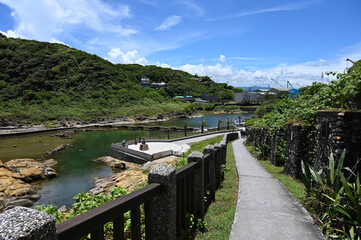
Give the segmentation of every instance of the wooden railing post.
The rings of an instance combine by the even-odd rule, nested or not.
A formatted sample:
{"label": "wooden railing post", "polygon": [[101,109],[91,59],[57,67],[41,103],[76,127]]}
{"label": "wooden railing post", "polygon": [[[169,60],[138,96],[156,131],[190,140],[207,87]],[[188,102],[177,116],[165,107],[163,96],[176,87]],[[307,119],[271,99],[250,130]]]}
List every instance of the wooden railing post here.
{"label": "wooden railing post", "polygon": [[215,174],[216,184],[216,188],[218,188],[220,187],[221,177],[221,160],[222,152],[221,145],[218,143],[217,142],[214,146],[215,152]]}
{"label": "wooden railing post", "polygon": [[153,204],[153,211],[152,222],[154,229],[153,231],[154,235],[152,239],[170,239],[168,240],[176,239],[176,174],[176,168],[164,164],[160,164],[153,168],[150,172],[148,176],[148,183],[158,183],[163,185],[163,191],[158,196],[154,197]]}
{"label": "wooden railing post", "polygon": [[209,181],[210,199],[211,201],[215,201],[215,192],[216,188],[215,179],[216,181],[215,172],[215,161],[214,146],[210,145],[207,145],[204,149],[204,154],[210,154],[211,156],[209,162]]}
{"label": "wooden railing post", "polygon": [[194,194],[194,198],[193,202],[195,206],[194,207],[197,217],[203,220],[204,218],[205,203],[204,200],[204,156],[201,152],[195,151],[188,155],[188,163],[194,162],[198,162],[198,166],[196,170],[193,174],[193,178],[194,180],[193,184]]}
{"label": "wooden railing post", "polygon": [[58,238],[56,232],[55,221],[54,217],[46,213],[35,210],[30,208],[22,207],[16,207],[0,214],[0,239],[26,239],[49,240],[57,240]]}
{"label": "wooden railing post", "polygon": [[227,147],[227,143],[226,142],[222,142],[220,143],[222,151],[221,151],[222,153],[221,162],[222,166],[224,164],[226,164]]}

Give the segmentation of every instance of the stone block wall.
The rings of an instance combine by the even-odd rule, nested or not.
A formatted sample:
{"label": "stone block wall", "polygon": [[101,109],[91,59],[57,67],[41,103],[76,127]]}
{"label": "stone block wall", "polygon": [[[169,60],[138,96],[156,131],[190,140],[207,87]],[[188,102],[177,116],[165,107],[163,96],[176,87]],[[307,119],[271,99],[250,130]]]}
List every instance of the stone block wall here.
{"label": "stone block wall", "polygon": [[[320,168],[327,168],[328,164],[328,160],[331,152],[337,162],[344,148],[347,150],[344,165],[352,168],[361,157],[361,112],[349,112],[327,111],[321,111],[317,113],[317,118],[316,135],[314,153],[314,159],[318,161]],[[360,172],[361,168],[359,163],[358,169]]]}
{"label": "stone block wall", "polygon": [[285,138],[285,130],[281,128],[278,128],[275,133],[270,139],[270,159],[271,163],[278,166],[284,164],[279,160],[280,158],[280,152],[278,151],[278,147],[282,138]]}
{"label": "stone block wall", "polygon": [[308,138],[309,134],[312,130],[312,127],[308,127],[300,125],[291,125],[287,130],[286,136],[287,146],[286,144],[285,166],[284,170],[286,174],[290,175],[294,178],[301,178],[302,174],[301,165],[301,161],[309,162],[308,155],[309,157],[309,151],[311,151],[313,147],[313,139]]}

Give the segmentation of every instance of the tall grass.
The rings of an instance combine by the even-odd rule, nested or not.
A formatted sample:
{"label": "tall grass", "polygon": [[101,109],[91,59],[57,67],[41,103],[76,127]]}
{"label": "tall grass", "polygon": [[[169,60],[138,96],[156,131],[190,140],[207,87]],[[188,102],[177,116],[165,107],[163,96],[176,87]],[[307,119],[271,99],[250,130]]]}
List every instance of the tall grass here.
{"label": "tall grass", "polygon": [[227,152],[226,169],[229,169],[225,174],[225,178],[220,189],[218,189],[216,193],[215,202],[210,205],[204,219],[207,223],[207,232],[197,232],[195,239],[208,239],[212,240],[217,239],[229,239],[229,236],[232,229],[233,221],[238,198],[238,178],[235,165],[235,160],[234,160],[232,144],[230,142],[227,146]]}

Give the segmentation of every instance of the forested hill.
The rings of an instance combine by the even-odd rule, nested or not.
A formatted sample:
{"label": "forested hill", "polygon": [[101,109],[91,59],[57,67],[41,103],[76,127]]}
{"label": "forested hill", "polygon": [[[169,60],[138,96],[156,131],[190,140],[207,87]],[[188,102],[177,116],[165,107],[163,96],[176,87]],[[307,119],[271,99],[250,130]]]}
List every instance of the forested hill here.
{"label": "forested hill", "polygon": [[[11,38],[0,38],[0,117],[11,118],[34,118],[32,111],[40,115],[39,120],[49,118],[69,116],[74,114],[83,117],[90,114],[92,117],[118,114],[120,109],[131,105],[144,105],[170,102],[170,98],[179,95],[195,95],[203,93],[219,96],[221,100],[230,100],[234,97],[233,87],[213,82],[209,77],[200,77],[201,81],[196,82],[193,75],[182,71],[152,66],[113,64],[97,56],[59,44]],[[167,86],[158,90],[148,89],[143,89],[139,84],[141,76],[149,76],[152,82],[166,82]]]}

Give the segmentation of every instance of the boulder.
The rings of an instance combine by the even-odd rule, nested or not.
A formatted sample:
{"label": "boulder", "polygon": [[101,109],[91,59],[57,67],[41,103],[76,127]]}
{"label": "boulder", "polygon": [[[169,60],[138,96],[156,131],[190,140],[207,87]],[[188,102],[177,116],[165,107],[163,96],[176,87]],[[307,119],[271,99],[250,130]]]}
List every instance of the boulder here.
{"label": "boulder", "polygon": [[5,211],[14,207],[19,206],[29,207],[33,206],[34,202],[28,199],[14,199],[16,200],[11,200],[6,203],[4,207],[5,207]]}
{"label": "boulder", "polygon": [[117,160],[119,161],[114,161],[114,162],[113,168],[124,169],[122,170],[127,169],[127,167],[125,163],[121,161]]}
{"label": "boulder", "polygon": [[46,155],[50,155],[54,153],[58,152],[64,149],[65,149],[65,145],[61,145],[57,147],[52,150],[49,151],[44,154]]}
{"label": "boulder", "polygon": [[57,176],[57,174],[54,169],[53,169],[49,167],[46,167],[44,171],[45,177],[49,178],[53,178]]}
{"label": "boulder", "polygon": [[5,168],[0,168],[0,178],[3,177],[17,178],[21,178],[21,176],[17,173],[12,172]]}
{"label": "boulder", "polygon": [[157,114],[155,117],[159,120],[164,119],[164,115],[160,114]]}
{"label": "boulder", "polygon": [[[53,177],[57,176],[56,172],[52,168],[48,167],[45,165],[32,159],[15,159],[5,163],[5,168],[14,173],[11,177],[18,178],[26,182],[33,182],[35,181],[44,179],[48,177]],[[0,168],[1,172],[2,168]],[[0,175],[1,177],[1,173],[0,171]]]}
{"label": "boulder", "polygon": [[135,121],[143,121],[147,120],[149,116],[147,115],[135,115],[134,118]]}
{"label": "boulder", "polygon": [[142,184],[145,180],[146,179],[146,175],[141,171],[132,170],[128,170],[128,171],[120,176],[115,180],[115,186],[120,187],[124,187],[130,190],[131,191]]}
{"label": "boulder", "polygon": [[136,164],[129,163],[113,158],[109,156],[103,156],[105,157],[101,157],[96,159],[91,160],[94,162],[100,163],[104,163],[111,167],[112,168],[120,169],[124,170],[130,168],[132,168],[136,166]]}
{"label": "boulder", "polygon": [[152,166],[154,166],[158,164],[156,162],[148,161],[147,163],[143,164],[143,165],[140,169],[144,170],[148,170],[152,168]]}
{"label": "boulder", "polygon": [[51,167],[59,163],[55,160],[53,159],[50,159],[46,160],[43,164],[47,167]]}
{"label": "boulder", "polygon": [[58,212],[61,213],[67,212],[68,210],[66,205],[64,205],[58,209]]}
{"label": "boulder", "polygon": [[23,169],[20,171],[21,179],[25,181],[26,182],[33,182],[38,180],[45,179],[45,175],[44,168],[38,167],[36,167],[38,166],[34,167]]}
{"label": "boulder", "polygon": [[[49,177],[53,177],[56,176],[56,172],[51,168],[32,159],[17,159],[6,162],[0,169],[0,212],[14,207],[19,206],[31,207],[41,196],[36,193],[39,187],[31,185],[26,182],[31,182]],[[49,164],[51,163],[49,160]]]}

